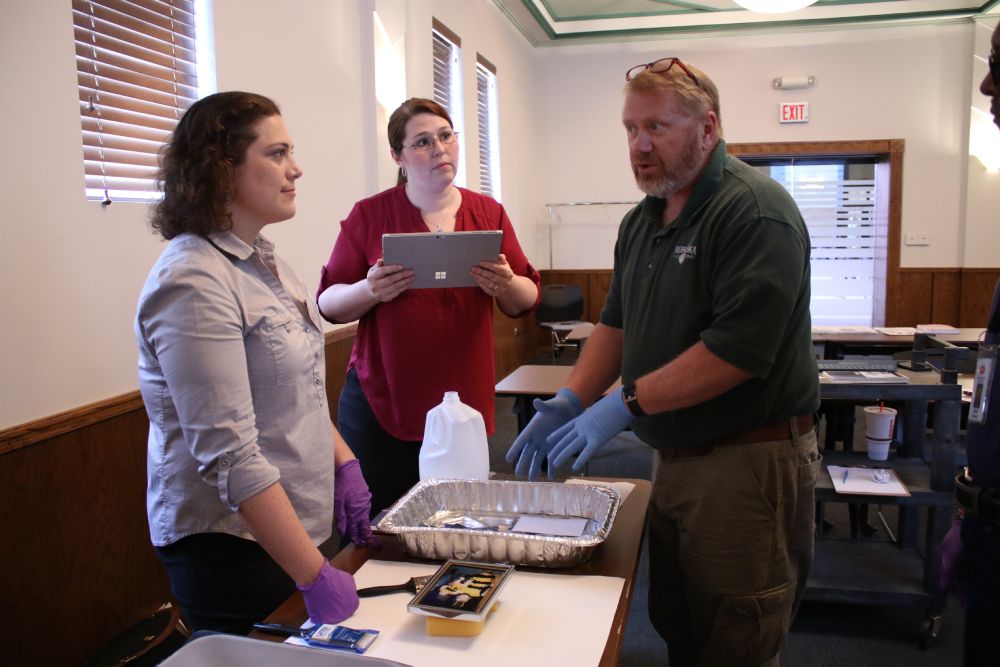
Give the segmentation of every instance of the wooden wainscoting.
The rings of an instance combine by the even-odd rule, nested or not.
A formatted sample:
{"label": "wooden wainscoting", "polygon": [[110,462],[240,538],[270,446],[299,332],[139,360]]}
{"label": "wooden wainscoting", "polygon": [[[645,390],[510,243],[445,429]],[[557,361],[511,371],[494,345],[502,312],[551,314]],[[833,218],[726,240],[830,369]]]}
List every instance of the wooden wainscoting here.
{"label": "wooden wainscoting", "polygon": [[888,326],[909,326],[926,323],[939,323],[952,324],[959,327],[978,327],[985,326],[989,313],[994,287],[1000,275],[1000,269],[950,268],[901,268],[898,284],[901,292],[895,302],[895,312],[887,313],[886,321]]}
{"label": "wooden wainscoting", "polygon": [[960,307],[958,325],[964,327],[974,327],[985,326],[988,318],[995,286],[1000,277],[1000,269],[972,269],[968,268],[962,270]]}
{"label": "wooden wainscoting", "polygon": [[[901,268],[890,283],[898,286],[898,293],[886,297],[886,326],[910,326],[927,323],[944,323],[962,327],[974,327],[985,326],[995,284],[1000,276],[1000,268]],[[541,270],[543,284],[575,284],[581,286],[585,295],[584,319],[597,323],[611,281],[611,270],[604,269],[582,270]],[[536,337],[539,348],[549,343],[547,331],[541,330]]]}
{"label": "wooden wainscoting", "polygon": [[[81,408],[0,433],[0,552],[0,588],[5,602],[0,607],[0,645],[4,645],[4,662],[13,665],[78,665],[95,654],[103,644],[154,611],[171,596],[166,576],[151,546],[145,510],[145,462],[148,421],[138,391],[125,396]],[[63,628],[56,638],[46,636],[45,628]]]}
{"label": "wooden wainscoting", "polygon": [[[150,543],[145,506],[148,419],[138,391],[0,431],[0,591],[4,592],[0,613],[0,639],[4,665],[78,665],[94,655],[108,641],[153,612],[171,597],[167,577]],[[336,420],[336,407],[357,326],[349,325],[326,334],[327,387],[332,418]],[[58,629],[57,637],[46,637],[49,629]]]}
{"label": "wooden wainscoting", "polygon": [[537,340],[540,328],[537,324],[533,313],[519,318],[510,318],[501,311],[494,300],[493,327],[494,345],[495,381],[498,381],[523,364],[530,363],[537,351]]}

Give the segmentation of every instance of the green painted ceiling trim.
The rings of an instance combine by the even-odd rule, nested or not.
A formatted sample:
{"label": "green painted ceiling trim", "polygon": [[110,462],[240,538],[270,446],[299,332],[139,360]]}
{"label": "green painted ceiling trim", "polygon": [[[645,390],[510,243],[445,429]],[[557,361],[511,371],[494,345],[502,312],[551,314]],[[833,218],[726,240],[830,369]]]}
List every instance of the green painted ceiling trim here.
{"label": "green painted ceiling trim", "polygon": [[529,12],[534,16],[537,23],[551,40],[557,39],[557,34],[553,31],[548,22],[540,13],[531,0],[521,0],[522,3]]}
{"label": "green painted ceiling trim", "polygon": [[684,2],[677,0],[651,0],[651,1],[685,8],[699,12],[710,12],[721,11],[713,7],[691,2]]}
{"label": "green painted ceiling trim", "polygon": [[590,37],[610,37],[647,36],[661,34],[679,34],[695,32],[730,32],[749,29],[760,29],[832,26],[904,20],[971,17],[978,12],[971,10],[941,10],[924,12],[916,14],[886,14],[868,17],[848,17],[829,19],[807,19],[746,23],[733,23],[708,26],[704,25],[597,31],[579,32],[563,35],[556,34],[546,27],[546,32],[553,41],[565,41]]}
{"label": "green painted ceiling trim", "polygon": [[[696,3],[682,2],[669,2],[663,3],[680,7],[679,9],[669,10],[652,10],[644,12],[628,12],[609,14],[602,14],[561,16],[557,14],[548,0],[538,0],[545,8],[555,23],[589,20],[608,20],[679,15],[688,15],[704,13],[716,13],[729,10],[718,10],[712,7]],[[525,4],[533,4],[529,0],[525,0]]]}
{"label": "green painted ceiling trim", "polygon": [[[521,0],[522,5],[533,15],[538,25],[553,42],[565,42],[570,40],[594,37],[626,37],[632,35],[647,36],[661,34],[678,34],[702,32],[730,32],[742,30],[769,29],[787,27],[805,27],[838,26],[851,24],[872,23],[900,20],[913,20],[969,16],[986,11],[989,7],[998,4],[1000,0],[991,0],[977,10],[971,9],[956,10],[952,9],[911,13],[886,14],[861,17],[849,17],[826,19],[805,19],[742,23],[627,29],[600,30],[562,34],[556,33],[531,0]],[[869,2],[876,2],[880,0],[865,0]]]}

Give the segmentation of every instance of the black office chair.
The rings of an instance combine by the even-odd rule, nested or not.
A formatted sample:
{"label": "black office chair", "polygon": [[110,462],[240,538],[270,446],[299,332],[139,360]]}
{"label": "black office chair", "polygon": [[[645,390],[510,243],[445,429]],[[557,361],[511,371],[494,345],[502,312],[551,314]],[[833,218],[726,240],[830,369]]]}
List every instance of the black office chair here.
{"label": "black office chair", "polygon": [[584,309],[584,297],[582,288],[573,284],[553,284],[541,286],[541,299],[536,311],[536,320],[539,325],[550,330],[553,349],[553,357],[557,356],[563,347],[576,347],[575,343],[569,343],[565,340],[570,331],[584,323],[581,319]]}

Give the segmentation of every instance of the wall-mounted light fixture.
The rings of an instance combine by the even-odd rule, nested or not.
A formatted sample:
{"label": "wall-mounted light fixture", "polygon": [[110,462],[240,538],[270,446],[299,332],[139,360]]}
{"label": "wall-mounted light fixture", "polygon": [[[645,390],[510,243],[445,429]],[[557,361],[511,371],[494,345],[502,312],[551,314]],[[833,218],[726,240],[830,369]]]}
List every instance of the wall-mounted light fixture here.
{"label": "wall-mounted light fixture", "polygon": [[818,0],[734,0],[735,4],[751,11],[762,13],[782,13],[794,11],[805,8]]}
{"label": "wall-mounted light fixture", "polygon": [[801,75],[797,76],[789,76],[777,77],[773,79],[772,84],[773,88],[782,90],[791,89],[798,89],[810,87],[815,85],[816,81],[815,77],[811,75]]}

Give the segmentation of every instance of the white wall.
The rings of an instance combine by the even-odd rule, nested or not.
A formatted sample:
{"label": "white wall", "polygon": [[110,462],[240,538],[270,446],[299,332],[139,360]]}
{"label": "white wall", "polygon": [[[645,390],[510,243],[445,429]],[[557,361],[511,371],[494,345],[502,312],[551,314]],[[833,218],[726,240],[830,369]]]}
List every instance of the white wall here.
{"label": "white wall", "polygon": [[106,208],[84,199],[82,151],[70,0],[55,1],[5,3],[9,17],[0,28],[0,55],[8,65],[0,70],[0,89],[4,90],[0,114],[8,154],[0,169],[0,198],[4,202],[0,249],[3,325],[0,332],[0,427],[9,426],[136,389],[136,356],[131,321],[142,280],[161,249],[146,225],[146,206],[118,203]]}
{"label": "white wall", "polygon": [[276,243],[279,254],[290,263],[307,286],[318,284],[321,266],[327,261],[341,222],[355,201],[366,195],[366,165],[374,160],[373,136],[364,134],[370,120],[362,113],[372,96],[371,80],[364,75],[372,69],[370,42],[363,53],[363,36],[371,35],[370,7],[367,13],[361,10],[368,3],[353,1],[302,0],[278,5],[271,0],[215,0],[216,54],[219,90],[243,89],[267,95],[278,102],[295,144],[295,156],[305,174],[296,187],[297,216],[291,220],[266,228],[263,233]]}
{"label": "white wall", "polygon": [[[0,108],[7,159],[2,161],[0,192],[4,204],[0,245],[0,302],[4,316],[0,336],[0,429],[136,390],[136,356],[132,324],[137,297],[147,273],[161,251],[162,243],[148,230],[146,205],[116,203],[106,208],[84,199],[82,155],[70,0],[7,3],[8,20],[0,28],[0,53],[6,63],[32,63],[32,67],[0,69],[4,103]],[[264,230],[307,285],[315,284],[339,230],[339,223],[356,200],[374,193],[379,183],[378,137],[385,134],[384,122],[377,120],[374,91],[371,0],[298,0],[286,4],[265,0],[213,0],[218,90],[244,89],[272,96],[281,106],[305,174],[298,187],[298,216]],[[427,48],[407,64],[408,78],[430,80],[430,28],[432,12],[461,34],[466,50],[466,89],[474,96],[475,50],[485,54],[501,70],[505,162],[524,161],[532,143],[517,126],[532,107],[532,49],[488,0],[476,3],[420,0],[403,3]],[[505,174],[505,200],[520,234],[529,204],[530,173],[518,176],[512,166]]]}
{"label": "white wall", "polygon": [[[540,197],[536,181],[537,174],[533,166],[536,160],[537,106],[535,96],[535,53],[523,37],[491,0],[477,2],[450,0],[405,0],[406,24],[407,97],[433,97],[433,78],[430,63],[432,50],[431,19],[436,18],[461,38],[463,88],[465,115],[464,141],[466,145],[465,174],[468,189],[478,190],[478,132],[476,122],[476,55],[481,54],[497,67],[500,134],[503,185],[502,200],[523,248],[530,260],[538,262],[534,239]],[[378,11],[384,11],[381,0]]]}
{"label": "white wall", "polygon": [[[538,91],[540,138],[535,169],[547,202],[622,200],[641,198],[631,175],[620,117],[625,70],[670,54],[695,64],[710,75],[720,90],[722,118],[726,138],[733,142],[886,139],[905,138],[902,232],[929,232],[933,243],[927,247],[902,247],[901,264],[907,267],[962,266],[964,250],[958,232],[965,200],[964,184],[959,176],[966,170],[968,102],[973,26],[968,22],[945,25],[810,33],[798,36],[758,36],[640,42],[627,45],[540,49]],[[779,101],[810,102],[809,124],[781,125],[776,121]],[[776,92],[770,85],[775,76],[813,74],[818,82],[812,89]]]}
{"label": "white wall", "polygon": [[[814,32],[806,35],[648,41],[616,46],[579,46],[532,49],[490,0],[302,0],[281,4],[268,0],[214,0],[218,89],[243,88],[273,96],[281,105],[306,175],[299,185],[299,216],[266,231],[306,283],[312,285],[354,200],[374,193],[390,176],[378,149],[386,127],[375,106],[371,9],[397,12],[390,25],[405,25],[406,95],[430,94],[430,17],[437,17],[462,37],[466,108],[475,109],[475,55],[477,50],[498,67],[504,202],[530,260],[545,267],[548,252],[539,239],[547,218],[544,202],[637,198],[619,120],[623,74],[626,67],[670,53],[702,65],[720,85],[726,136],[736,142],[886,138],[905,138],[903,230],[931,232],[930,248],[903,248],[902,266],[997,266],[998,235],[994,212],[1000,203],[1000,178],[965,159],[971,82],[985,71],[971,56],[984,45],[972,24]],[[6,128],[0,187],[4,203],[0,244],[0,297],[5,322],[0,333],[0,429],[135,390],[135,354],[132,320],[139,289],[163,245],[148,231],[146,206],[118,202],[107,208],[85,201],[70,0],[7,3],[10,19],[0,26],[0,55],[8,62],[32,63],[32,67],[0,69],[0,123]],[[778,126],[774,120],[778,99],[810,101],[812,120],[807,126]],[[815,89],[778,94],[768,87],[773,76],[810,73],[819,79]],[[466,141],[471,163],[479,146],[474,123],[468,122]],[[479,185],[475,164],[465,164],[470,188]]]}
{"label": "white wall", "polygon": [[[964,261],[961,266],[973,268],[995,268],[1000,262],[1000,172],[993,170],[987,171],[977,159],[971,158],[968,162],[967,173],[967,205],[965,209],[965,225],[959,229],[964,249]],[[989,114],[990,100],[979,92],[979,85],[989,70],[985,59],[990,50],[990,37],[999,17],[994,16],[989,19],[975,23],[974,55],[969,58],[972,70],[968,86],[970,93],[969,114],[981,122]],[[997,127],[990,127],[987,132],[998,133]],[[977,109],[984,113],[978,114],[970,109]]]}

